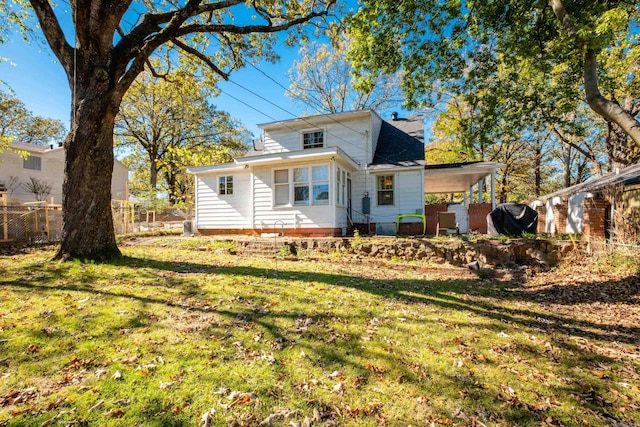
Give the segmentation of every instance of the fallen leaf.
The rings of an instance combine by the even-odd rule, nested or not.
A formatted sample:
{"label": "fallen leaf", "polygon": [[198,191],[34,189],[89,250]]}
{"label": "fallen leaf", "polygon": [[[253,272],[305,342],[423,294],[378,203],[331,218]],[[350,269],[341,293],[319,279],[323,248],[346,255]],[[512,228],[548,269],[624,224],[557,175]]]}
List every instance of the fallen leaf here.
{"label": "fallen leaf", "polygon": [[206,412],[202,415],[200,420],[199,427],[207,427],[211,426],[212,418],[214,417],[215,413],[215,409],[212,408],[212,409]]}
{"label": "fallen leaf", "polygon": [[176,384],[176,381],[162,382],[161,380],[160,385],[160,389],[166,389],[171,387]]}

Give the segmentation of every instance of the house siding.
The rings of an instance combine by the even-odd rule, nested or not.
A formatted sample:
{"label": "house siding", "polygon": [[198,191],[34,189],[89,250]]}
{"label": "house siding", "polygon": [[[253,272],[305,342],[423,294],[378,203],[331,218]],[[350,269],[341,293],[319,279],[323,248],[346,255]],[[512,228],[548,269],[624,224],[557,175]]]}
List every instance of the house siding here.
{"label": "house siding", "polygon": [[[251,173],[232,171],[198,176],[196,181],[197,191],[197,228],[240,229],[251,227],[250,221],[251,205],[250,191]],[[233,195],[218,195],[218,177],[233,175],[234,182]]]}
{"label": "house siding", "polygon": [[[254,209],[253,228],[261,230],[285,227],[294,229],[309,228],[336,228],[334,220],[335,208],[333,201],[335,184],[330,172],[329,179],[329,205],[311,206],[296,206],[274,207],[272,182],[273,170],[279,167],[262,167],[254,169],[254,195],[253,199]],[[314,166],[328,164],[327,163],[303,163],[287,165],[286,168]]]}
{"label": "house siding", "polygon": [[[422,212],[424,201],[424,171],[420,169],[406,170],[399,166],[388,172],[396,176],[396,183],[393,206],[377,207],[375,174],[366,169],[373,160],[376,142],[379,138],[383,121],[376,113],[367,111],[315,117],[260,125],[264,132],[260,151],[252,152],[250,158],[238,159],[237,166],[250,167],[248,188],[239,193],[245,198],[219,207],[214,191],[199,182],[197,195],[198,229],[203,233],[229,230],[233,228],[240,232],[260,234],[280,231],[283,227],[287,235],[307,234],[341,235],[346,232],[348,223],[347,207],[336,201],[336,167],[349,172],[351,177],[351,207],[358,212],[362,211],[362,200],[365,192],[369,194],[371,202],[371,221],[394,223],[398,214]],[[329,204],[302,206],[294,205],[274,206],[274,170],[318,166],[329,165]],[[303,151],[302,142],[304,131],[324,130],[324,148],[338,147],[334,154],[322,154],[322,149]],[[195,172],[197,176],[212,175],[213,171]],[[293,186],[290,176],[289,181],[291,199]],[[217,216],[209,212],[214,209],[220,210]],[[296,153],[290,156],[278,154],[291,152]],[[209,185],[214,185],[217,181],[213,180]]]}
{"label": "house siding", "polygon": [[[341,124],[334,122],[319,124],[314,128],[312,124],[304,123],[280,130],[273,130],[265,131],[264,138],[264,148],[262,154],[270,154],[302,150],[302,132],[319,128],[325,130],[325,147],[339,147],[354,160],[362,165],[371,162],[373,156],[371,146],[371,119],[357,118],[359,119],[346,120]],[[376,124],[379,132],[380,124]]]}
{"label": "house siding", "polygon": [[[15,148],[26,151],[31,155],[41,157],[41,170],[24,169],[23,164],[23,157],[11,150],[0,151],[0,181],[4,181],[7,186],[12,177],[18,177],[19,185],[13,189],[8,189],[8,203],[26,203],[35,201],[35,196],[27,191],[24,184],[30,181],[30,177],[34,177],[51,185],[51,191],[46,199],[48,203],[62,204],[62,186],[64,178],[64,171],[65,153],[63,148],[46,149],[42,151],[42,147],[36,146],[34,151],[29,151],[29,144],[19,143]],[[111,198],[120,200],[125,199],[127,195],[128,168],[115,159],[112,179]]]}
{"label": "house siding", "polygon": [[384,175],[393,174],[395,179],[394,190],[394,206],[378,206],[377,201],[376,176],[381,174],[371,174],[368,180],[370,186],[368,190],[371,198],[371,222],[380,223],[386,223],[395,222],[398,214],[415,214],[418,210],[421,214],[424,209],[424,192],[423,187],[424,179],[421,171],[409,171],[405,172],[392,172],[380,173]]}

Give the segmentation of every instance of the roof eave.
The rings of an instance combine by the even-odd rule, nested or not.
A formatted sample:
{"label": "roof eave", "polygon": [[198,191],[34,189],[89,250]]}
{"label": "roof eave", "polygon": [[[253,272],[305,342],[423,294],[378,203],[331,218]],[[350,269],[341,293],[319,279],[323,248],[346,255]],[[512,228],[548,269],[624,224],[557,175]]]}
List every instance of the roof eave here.
{"label": "roof eave", "polygon": [[308,127],[312,125],[321,125],[321,124],[339,121],[345,118],[354,117],[352,118],[363,117],[368,117],[372,115],[378,115],[372,110],[366,109],[368,110],[357,110],[344,112],[325,114],[303,117],[299,117],[292,119],[256,124],[261,129],[266,130],[282,128],[291,130],[292,125],[293,126],[300,128]]}

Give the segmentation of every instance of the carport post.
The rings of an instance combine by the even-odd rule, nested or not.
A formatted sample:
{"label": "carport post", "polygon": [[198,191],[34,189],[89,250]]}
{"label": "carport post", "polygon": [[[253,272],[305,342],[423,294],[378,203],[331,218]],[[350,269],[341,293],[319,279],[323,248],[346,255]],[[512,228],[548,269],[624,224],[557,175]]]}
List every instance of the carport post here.
{"label": "carport post", "polygon": [[496,203],[495,184],[495,169],[492,169],[491,174],[491,196],[492,210],[496,208]]}

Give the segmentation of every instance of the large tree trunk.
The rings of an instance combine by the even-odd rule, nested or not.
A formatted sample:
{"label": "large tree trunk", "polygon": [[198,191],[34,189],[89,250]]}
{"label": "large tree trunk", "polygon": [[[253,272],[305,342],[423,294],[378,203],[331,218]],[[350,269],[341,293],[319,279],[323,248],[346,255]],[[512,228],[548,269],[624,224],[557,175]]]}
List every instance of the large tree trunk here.
{"label": "large tree trunk", "polygon": [[151,156],[150,162],[150,166],[149,170],[150,174],[150,186],[152,191],[155,191],[157,188],[157,174],[158,170],[157,168],[156,159]]}
{"label": "large tree trunk", "polygon": [[536,198],[540,197],[541,192],[542,178],[542,173],[541,169],[542,165],[542,147],[540,141],[538,140],[535,148],[534,165],[534,195]]}
{"label": "large tree trunk", "polygon": [[571,186],[571,146],[568,144],[563,142],[562,145],[563,169],[563,188],[567,188]]}
{"label": "large tree trunk", "polygon": [[79,98],[72,107],[76,111],[74,123],[65,143],[66,156],[65,163],[65,177],[63,185],[63,217],[62,240],[56,258],[61,260],[76,259],[106,260],[121,256],[116,243],[111,207],[111,183],[114,163],[113,144],[114,119],[118,106],[104,100],[112,95],[106,89],[101,93],[99,85],[87,85],[80,93]]}

